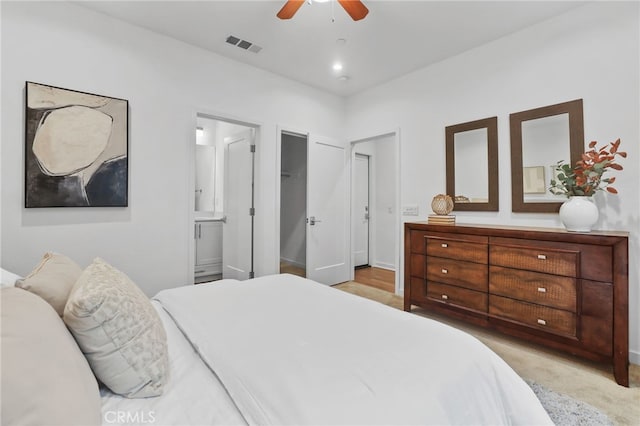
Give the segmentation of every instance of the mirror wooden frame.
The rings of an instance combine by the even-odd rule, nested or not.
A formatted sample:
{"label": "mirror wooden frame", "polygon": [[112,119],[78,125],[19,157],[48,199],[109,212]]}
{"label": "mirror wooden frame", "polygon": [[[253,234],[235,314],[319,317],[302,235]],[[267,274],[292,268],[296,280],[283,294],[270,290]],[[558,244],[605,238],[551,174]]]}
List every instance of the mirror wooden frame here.
{"label": "mirror wooden frame", "polygon": [[569,149],[571,166],[581,159],[584,148],[583,99],[578,99],[571,101],[557,104],[510,114],[511,174],[512,202],[512,212],[555,213],[559,211],[562,202],[525,202],[523,187],[523,165],[522,122],[567,113],[569,117]]}
{"label": "mirror wooden frame", "polygon": [[455,200],[455,133],[487,128],[487,146],[488,160],[487,164],[488,172],[488,202],[476,203],[454,203],[454,211],[499,211],[499,185],[498,162],[498,145],[497,116],[473,121],[445,127],[446,141],[446,193]]}

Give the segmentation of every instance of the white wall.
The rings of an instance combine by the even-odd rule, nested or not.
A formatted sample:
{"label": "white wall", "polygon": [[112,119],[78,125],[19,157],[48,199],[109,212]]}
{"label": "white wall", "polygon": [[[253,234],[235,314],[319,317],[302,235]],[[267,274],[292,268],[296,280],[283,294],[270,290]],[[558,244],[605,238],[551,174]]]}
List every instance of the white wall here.
{"label": "white wall", "polygon": [[517,214],[511,212],[509,129],[509,113],[516,112],[580,98],[584,99],[585,142],[596,140],[602,143],[621,138],[622,148],[630,155],[624,162],[625,170],[616,174],[619,195],[599,193],[597,199],[601,217],[595,228],[630,231],[629,276],[630,324],[630,344],[633,362],[640,363],[639,263],[640,247],[640,182],[639,75],[640,51],[639,6],[636,2],[599,2],[580,7],[563,15],[349,98],[347,105],[347,135],[353,140],[360,135],[381,133],[390,128],[401,127],[401,204],[419,204],[421,217],[405,217],[406,220],[426,219],[432,196],[445,191],[445,126],[498,115],[500,187],[500,212],[456,212],[459,222],[555,227],[562,227],[557,214]]}
{"label": "white wall", "polygon": [[395,211],[396,195],[395,179],[396,175],[395,135],[375,139],[376,149],[373,165],[373,170],[375,194],[375,255],[374,265],[392,270],[396,269],[395,239],[396,219],[397,212]]}
{"label": "white wall", "polygon": [[[220,115],[260,125],[257,153],[256,274],[276,273],[278,254],[275,245],[275,188],[279,181],[276,165],[276,130],[279,123],[337,138],[344,134],[344,101],[340,98],[107,17],[73,4],[58,2],[3,2],[1,6],[2,119],[1,140],[1,173],[2,267],[23,274],[29,273],[48,249],[64,253],[84,266],[98,255],[128,274],[149,296],[162,289],[191,283],[189,252],[193,243],[194,132],[197,112]],[[129,208],[83,208],[25,209],[23,195],[24,165],[24,88],[26,80],[129,100]]]}

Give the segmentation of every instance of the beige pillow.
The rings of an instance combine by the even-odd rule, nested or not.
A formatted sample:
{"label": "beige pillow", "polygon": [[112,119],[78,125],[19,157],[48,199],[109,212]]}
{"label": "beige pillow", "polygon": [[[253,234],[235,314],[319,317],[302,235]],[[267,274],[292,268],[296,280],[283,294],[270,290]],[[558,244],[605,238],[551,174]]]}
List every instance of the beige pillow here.
{"label": "beige pillow", "polygon": [[1,425],[101,425],[101,405],[98,384],[85,358],[63,322],[50,305],[36,295],[15,287],[1,289],[1,353],[2,363],[1,386]]}
{"label": "beige pillow", "polygon": [[72,291],[64,311],[63,319],[73,334],[98,379],[115,393],[131,398],[156,396],[161,394],[168,377],[168,358],[166,334],[160,319],[147,296],[124,274],[97,257],[82,273]]}
{"label": "beige pillow", "polygon": [[55,253],[48,252],[32,272],[23,279],[17,280],[15,284],[16,286],[38,295],[51,304],[60,317],[62,315],[71,289],[82,272],[82,270],[74,261],[63,255]]}

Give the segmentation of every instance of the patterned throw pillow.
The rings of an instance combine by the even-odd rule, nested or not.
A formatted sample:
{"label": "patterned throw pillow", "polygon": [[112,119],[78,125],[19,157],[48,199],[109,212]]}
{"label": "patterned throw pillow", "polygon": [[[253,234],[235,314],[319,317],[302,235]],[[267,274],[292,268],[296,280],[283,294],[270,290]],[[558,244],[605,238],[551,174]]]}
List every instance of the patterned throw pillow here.
{"label": "patterned throw pillow", "polygon": [[156,396],[161,394],[169,373],[168,362],[167,339],[161,320],[145,294],[124,274],[97,257],[83,272],[72,290],[65,308],[63,318],[89,362],[96,377],[115,393],[131,398]]}

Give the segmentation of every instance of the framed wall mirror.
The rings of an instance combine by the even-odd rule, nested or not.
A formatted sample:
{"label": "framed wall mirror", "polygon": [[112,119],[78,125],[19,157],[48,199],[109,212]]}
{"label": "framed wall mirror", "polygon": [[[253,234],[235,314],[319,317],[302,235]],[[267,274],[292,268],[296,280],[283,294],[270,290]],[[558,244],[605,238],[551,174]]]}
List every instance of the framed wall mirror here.
{"label": "framed wall mirror", "polygon": [[562,159],[567,164],[573,165],[580,160],[584,147],[583,108],[582,99],[510,114],[512,198],[512,212],[556,213],[567,197],[552,194],[549,190],[551,180],[554,176],[556,163]]}
{"label": "framed wall mirror", "polygon": [[454,211],[499,211],[498,180],[498,150],[497,117],[488,118],[445,127],[446,139],[446,191],[454,200]]}

